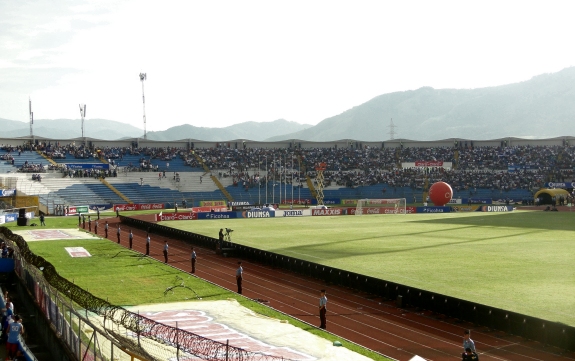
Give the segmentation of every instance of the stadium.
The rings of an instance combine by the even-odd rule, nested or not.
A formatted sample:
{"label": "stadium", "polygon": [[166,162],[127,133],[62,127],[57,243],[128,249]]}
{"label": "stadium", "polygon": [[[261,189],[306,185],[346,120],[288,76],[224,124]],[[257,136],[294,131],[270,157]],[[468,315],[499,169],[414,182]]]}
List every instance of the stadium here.
{"label": "stadium", "polygon": [[[546,139],[507,138],[491,140],[452,139],[425,142],[402,139],[379,142],[344,140],[329,142],[286,141],[282,142],[255,142],[244,139],[213,143],[191,139],[167,142],[136,139],[109,141],[87,138],[69,140],[36,138],[0,139],[3,223],[2,238],[16,248],[17,273],[29,290],[36,282],[35,302],[41,304],[45,294],[72,294],[53,303],[70,315],[65,324],[56,322],[47,302],[44,313],[58,332],[67,327],[67,344],[72,353],[92,352],[93,358],[111,359],[114,347],[137,359],[165,359],[169,351],[154,353],[149,350],[166,344],[196,359],[225,359],[221,348],[235,346],[219,342],[210,343],[191,331],[179,336],[174,328],[118,305],[135,304],[112,295],[75,275],[76,282],[57,276],[62,266],[45,242],[25,242],[20,230],[35,230],[42,213],[49,223],[62,224],[62,228],[80,230],[99,237],[102,255],[119,254],[117,248],[127,248],[127,233],[115,243],[115,228],[134,231],[134,252],[144,253],[147,234],[153,235],[151,257],[162,260],[161,248],[166,240],[175,250],[168,265],[189,273],[189,245],[197,247],[207,266],[197,277],[231,291],[236,284],[225,277],[240,259],[246,270],[245,296],[284,315],[298,319],[304,329],[317,328],[316,295],[321,287],[329,290],[328,336],[318,330],[318,334],[334,342],[345,341],[346,348],[365,346],[367,358],[407,360],[417,355],[426,359],[447,360],[458,354],[464,329],[472,329],[481,359],[514,360],[519,359],[562,360],[573,359],[575,322],[571,314],[573,270],[570,259],[575,251],[568,242],[574,229],[571,218],[575,145],[573,137]],[[451,185],[454,194],[448,205],[433,205],[428,198],[430,187],[439,180]],[[232,359],[324,359],[317,356],[259,354],[236,346]],[[98,348],[81,332],[70,335],[84,323],[103,340]],[[183,281],[171,287],[192,288],[196,299],[211,293]],[[148,345],[130,343],[129,332],[145,338]],[[103,237],[103,220],[110,224],[110,233]],[[77,247],[87,247],[83,241],[66,241]],[[217,235],[219,229],[228,229],[223,240]],[[100,230],[91,229],[101,215]],[[176,332],[177,341],[164,337]],[[177,292],[171,301],[182,300]],[[97,329],[96,318],[104,319]],[[150,332],[157,328],[166,335]],[[559,212],[543,212],[551,207]]]}

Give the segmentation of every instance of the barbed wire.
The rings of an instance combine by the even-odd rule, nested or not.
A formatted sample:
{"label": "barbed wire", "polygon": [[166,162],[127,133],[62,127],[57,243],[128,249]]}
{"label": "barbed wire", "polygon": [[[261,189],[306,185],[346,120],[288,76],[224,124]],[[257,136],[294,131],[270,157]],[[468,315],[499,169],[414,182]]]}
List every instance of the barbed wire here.
{"label": "barbed wire", "polygon": [[[296,361],[291,359],[249,351],[217,341],[206,338],[188,331],[160,323],[136,313],[124,309],[94,295],[59,275],[54,266],[44,258],[32,252],[23,238],[5,227],[0,227],[0,234],[4,236],[5,240],[11,243],[17,247],[20,255],[26,262],[41,270],[45,280],[53,287],[81,307],[110,321],[138,335],[175,348],[205,360],[277,361]],[[186,287],[182,284],[171,287]]]}

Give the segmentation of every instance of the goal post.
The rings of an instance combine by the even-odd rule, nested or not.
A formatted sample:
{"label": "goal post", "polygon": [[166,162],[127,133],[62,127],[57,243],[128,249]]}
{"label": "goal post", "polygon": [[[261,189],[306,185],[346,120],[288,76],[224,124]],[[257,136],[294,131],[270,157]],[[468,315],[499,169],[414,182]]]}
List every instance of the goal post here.
{"label": "goal post", "polygon": [[406,214],[406,198],[398,198],[396,199],[362,199],[358,200],[355,211],[355,215],[376,214]]}

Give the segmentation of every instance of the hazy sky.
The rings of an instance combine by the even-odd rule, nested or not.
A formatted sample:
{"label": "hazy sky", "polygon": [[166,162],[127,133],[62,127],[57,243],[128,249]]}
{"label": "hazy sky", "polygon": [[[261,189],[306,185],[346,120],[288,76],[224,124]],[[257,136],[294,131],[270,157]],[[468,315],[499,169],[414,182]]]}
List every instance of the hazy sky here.
{"label": "hazy sky", "polygon": [[436,88],[476,88],[523,81],[542,73],[555,72],[575,64],[573,1],[360,1],[296,1],[231,1],[56,0],[0,1],[0,118],[28,121],[28,96],[32,98],[35,119],[58,118],[80,119],[78,103],[87,103],[87,119],[100,118],[115,120],[143,128],[140,72],[146,72],[149,79],[145,82],[147,130],[161,130],[186,122],[196,126],[221,127],[245,121],[270,121],[281,118],[302,123],[315,124],[381,94],[430,86]]}

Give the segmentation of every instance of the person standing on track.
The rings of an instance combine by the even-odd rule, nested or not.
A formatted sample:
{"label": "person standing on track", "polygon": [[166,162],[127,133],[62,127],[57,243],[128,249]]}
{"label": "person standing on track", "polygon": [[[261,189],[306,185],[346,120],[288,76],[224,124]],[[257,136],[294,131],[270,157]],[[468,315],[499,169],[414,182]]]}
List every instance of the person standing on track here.
{"label": "person standing on track", "polygon": [[88,216],[88,222],[89,232],[93,231],[92,230],[91,227],[91,216]]}
{"label": "person standing on track", "polygon": [[465,356],[466,352],[465,352],[468,347],[474,354],[476,351],[474,342],[470,337],[470,331],[471,330],[467,329],[465,331],[464,329],[463,343],[463,347],[464,351],[462,354],[462,358]]}
{"label": "person standing on track", "polygon": [[163,249],[163,253],[165,261],[164,263],[168,264],[168,250],[169,248],[167,240],[166,239]]}
{"label": "person standing on track", "polygon": [[195,273],[196,258],[197,258],[196,251],[195,253],[194,247],[191,247],[191,268],[192,266],[191,272],[192,274]]}
{"label": "person standing on track", "polygon": [[129,238],[129,249],[132,249],[133,239],[133,234],[131,230],[130,229]]}
{"label": "person standing on track", "polygon": [[121,231],[120,224],[118,224],[117,231],[117,243],[120,244],[120,239]]}
{"label": "person standing on track", "polygon": [[238,291],[238,294],[242,294],[242,288],[243,272],[242,263],[240,260],[238,263],[238,268],[236,271],[236,279]]}
{"label": "person standing on track", "polygon": [[327,303],[326,290],[322,289],[320,292],[319,308],[320,318],[320,323],[321,321],[320,328],[322,329],[326,329],[326,311],[327,311],[326,307]]}
{"label": "person standing on track", "polygon": [[94,228],[95,232],[94,232],[97,236],[98,232],[98,225],[99,225],[97,220],[95,222],[95,226]]}
{"label": "person standing on track", "polygon": [[104,228],[105,230],[105,237],[108,238],[108,226],[109,228],[108,224],[108,220],[107,222],[106,220]]}
{"label": "person standing on track", "polygon": [[149,255],[150,245],[150,237],[149,233],[147,233],[146,246],[146,255]]}

